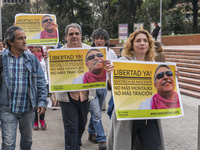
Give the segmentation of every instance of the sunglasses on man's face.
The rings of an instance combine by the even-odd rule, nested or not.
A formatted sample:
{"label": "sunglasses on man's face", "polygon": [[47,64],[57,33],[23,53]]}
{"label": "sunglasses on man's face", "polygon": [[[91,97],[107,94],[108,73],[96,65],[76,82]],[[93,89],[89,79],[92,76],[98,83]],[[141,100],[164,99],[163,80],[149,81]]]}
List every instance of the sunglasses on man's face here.
{"label": "sunglasses on man's face", "polygon": [[94,54],[87,57],[86,61],[87,63],[87,60],[93,60],[95,57],[96,56],[99,58],[103,57],[103,54],[101,53],[96,53],[98,54]]}
{"label": "sunglasses on man's face", "polygon": [[53,19],[51,18],[47,19],[45,19],[41,22],[44,23],[45,23],[49,21],[53,21]]}
{"label": "sunglasses on man's face", "polygon": [[172,71],[167,71],[165,72],[161,72],[156,75],[156,79],[160,79],[164,77],[164,74],[167,74],[165,75],[169,77],[173,76],[173,75]]}
{"label": "sunglasses on man's face", "polygon": [[78,32],[74,32],[76,33],[69,33],[69,36],[73,36],[75,34],[77,36],[79,36],[80,33]]}

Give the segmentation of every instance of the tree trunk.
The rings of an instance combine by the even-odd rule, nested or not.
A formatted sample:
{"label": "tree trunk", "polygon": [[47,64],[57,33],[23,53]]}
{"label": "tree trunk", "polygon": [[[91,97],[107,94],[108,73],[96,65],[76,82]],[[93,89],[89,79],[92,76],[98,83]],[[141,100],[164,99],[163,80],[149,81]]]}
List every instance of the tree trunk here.
{"label": "tree trunk", "polygon": [[72,22],[73,23],[75,23],[74,12],[73,11],[73,7],[71,10]]}
{"label": "tree trunk", "polygon": [[197,18],[198,14],[198,10],[197,6],[198,0],[192,0],[193,6],[193,29],[194,33],[198,33],[198,22]]}

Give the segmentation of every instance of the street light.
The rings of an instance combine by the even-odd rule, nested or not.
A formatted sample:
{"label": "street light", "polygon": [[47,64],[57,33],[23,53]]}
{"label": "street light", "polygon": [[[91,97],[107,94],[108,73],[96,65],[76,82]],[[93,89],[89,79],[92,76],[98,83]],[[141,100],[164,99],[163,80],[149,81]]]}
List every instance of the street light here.
{"label": "street light", "polygon": [[160,0],[160,27],[161,25],[160,32],[161,34],[160,43],[162,43],[162,0]]}
{"label": "street light", "polygon": [[2,40],[2,25],[1,12],[1,6],[2,0],[0,3],[0,37]]}

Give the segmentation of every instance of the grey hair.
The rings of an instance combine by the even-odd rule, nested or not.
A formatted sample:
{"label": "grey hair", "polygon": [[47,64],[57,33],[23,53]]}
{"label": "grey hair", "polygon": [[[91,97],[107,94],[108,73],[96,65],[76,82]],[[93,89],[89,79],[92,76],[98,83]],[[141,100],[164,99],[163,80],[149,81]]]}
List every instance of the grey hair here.
{"label": "grey hair", "polygon": [[4,42],[7,46],[9,49],[11,46],[8,41],[9,40],[13,42],[14,42],[16,36],[15,33],[16,30],[22,30],[22,31],[24,30],[20,27],[16,26],[12,26],[8,28],[5,34],[4,38]]}
{"label": "grey hair", "polygon": [[161,68],[164,67],[170,70],[171,70],[169,66],[164,64],[160,64],[160,66],[159,64],[155,71],[154,76],[154,83],[156,80],[156,73],[160,67]]}
{"label": "grey hair", "polygon": [[99,49],[93,49],[95,48],[88,50],[88,51],[85,57],[85,62],[87,62],[87,58],[88,54],[92,51],[96,51],[101,52]]}
{"label": "grey hair", "polygon": [[81,26],[79,24],[75,23],[70,23],[72,24],[67,25],[65,29],[65,34],[68,35],[68,31],[70,27],[78,28],[79,32],[82,34]]}
{"label": "grey hair", "polygon": [[108,46],[109,44],[109,39],[110,39],[109,35],[107,31],[101,28],[97,28],[99,29],[94,30],[91,36],[92,38],[92,42],[94,45],[95,38],[103,37],[107,43],[105,46]]}
{"label": "grey hair", "polygon": [[43,24],[43,19],[46,17],[51,17],[53,19],[50,15],[45,15],[42,17],[41,24]]}

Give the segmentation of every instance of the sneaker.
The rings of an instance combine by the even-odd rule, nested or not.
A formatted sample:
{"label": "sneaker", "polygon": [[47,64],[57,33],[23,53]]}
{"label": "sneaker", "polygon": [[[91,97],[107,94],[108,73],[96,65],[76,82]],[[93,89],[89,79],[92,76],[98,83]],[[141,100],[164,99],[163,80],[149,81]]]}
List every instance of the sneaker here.
{"label": "sneaker", "polygon": [[33,130],[39,130],[38,121],[35,121],[33,128]]}
{"label": "sneaker", "polygon": [[44,130],[46,130],[47,127],[45,121],[44,120],[40,120],[41,125],[41,129]]}
{"label": "sneaker", "polygon": [[104,141],[99,143],[98,142],[99,148],[99,150],[106,150],[107,149],[106,142]]}
{"label": "sneaker", "polygon": [[94,143],[97,144],[98,142],[97,138],[96,140],[96,135],[89,134],[88,140],[89,140]]}

